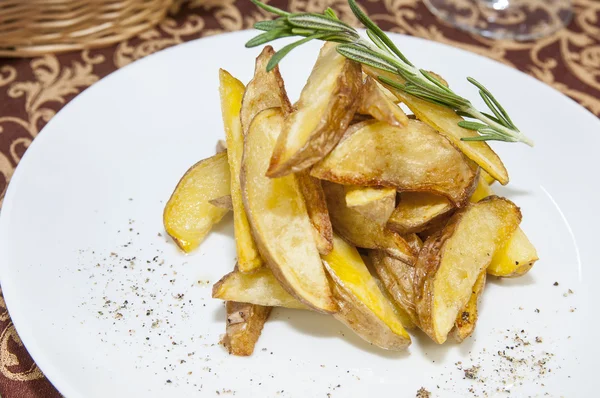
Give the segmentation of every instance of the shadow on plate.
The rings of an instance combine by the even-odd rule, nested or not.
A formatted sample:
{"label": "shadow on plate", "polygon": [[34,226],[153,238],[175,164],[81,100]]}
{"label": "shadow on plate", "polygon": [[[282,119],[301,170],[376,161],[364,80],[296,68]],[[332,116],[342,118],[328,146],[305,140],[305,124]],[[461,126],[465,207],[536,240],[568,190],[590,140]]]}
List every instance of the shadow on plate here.
{"label": "shadow on plate", "polygon": [[516,189],[514,186],[503,186],[498,183],[492,185],[492,188],[495,194],[499,196],[508,198],[512,200],[513,198],[528,196],[533,194],[533,192],[529,190]]}
{"label": "shadow on plate", "polygon": [[356,348],[383,358],[392,359],[401,359],[410,356],[410,349],[401,352],[384,350],[365,341],[344,325],[332,316],[301,310],[292,310],[275,308],[268,322],[284,322],[299,332],[317,338],[327,338],[342,339]]}
{"label": "shadow on plate", "polygon": [[227,236],[234,238],[233,216],[233,212],[229,211],[216,225],[214,225],[209,233],[210,234],[215,234]]}
{"label": "shadow on plate", "polygon": [[527,286],[536,284],[535,278],[532,276],[531,272],[530,272],[522,276],[513,278],[507,278],[497,277],[489,275],[487,277],[487,283],[491,283],[498,286],[508,287],[519,286]]}

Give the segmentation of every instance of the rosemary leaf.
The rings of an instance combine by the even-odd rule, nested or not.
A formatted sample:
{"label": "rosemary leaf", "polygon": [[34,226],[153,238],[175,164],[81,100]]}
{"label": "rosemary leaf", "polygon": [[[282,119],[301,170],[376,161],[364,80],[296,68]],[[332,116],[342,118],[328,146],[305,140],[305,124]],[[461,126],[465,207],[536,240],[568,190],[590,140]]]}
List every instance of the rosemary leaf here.
{"label": "rosemary leaf", "polygon": [[380,38],[392,52],[398,56],[401,60],[410,66],[414,66],[402,53],[383,31],[362,11],[358,5],[355,0],[348,0],[349,5],[351,9],[354,14],[365,27],[370,30]]}
{"label": "rosemary leaf", "polygon": [[388,71],[393,73],[397,73],[397,69],[394,64],[374,55],[373,52],[365,48],[358,48],[350,44],[341,44],[337,46],[337,52],[345,57],[357,62],[371,66],[375,68]]}
{"label": "rosemary leaf", "polygon": [[261,2],[258,0],[251,0],[252,3],[266,11],[280,16],[286,16],[291,14],[287,12],[278,8],[271,6]]}
{"label": "rosemary leaf", "polygon": [[481,123],[468,121],[462,121],[458,123],[459,126],[464,128],[467,129],[477,131],[482,128],[484,128],[487,126],[486,125]]}
{"label": "rosemary leaf", "polygon": [[294,35],[289,28],[278,28],[263,33],[255,37],[248,41],[245,45],[246,48],[250,48],[262,45],[275,40],[285,37],[294,36]]}
{"label": "rosemary leaf", "polygon": [[392,55],[388,47],[381,40],[372,30],[368,29],[367,28],[366,32],[368,36],[375,45],[382,50],[385,51],[391,55]]}
{"label": "rosemary leaf", "polygon": [[291,51],[295,48],[310,41],[314,39],[318,39],[325,34],[316,34],[311,36],[310,36],[287,45],[275,53],[271,58],[266,68],[268,72],[275,68],[280,61]]}
{"label": "rosemary leaf", "polygon": [[507,127],[510,127],[500,111],[497,109],[492,101],[483,90],[480,90],[479,93],[481,97],[484,101],[488,107],[494,114],[501,125],[503,125]]}
{"label": "rosemary leaf", "polygon": [[468,81],[473,84],[486,94],[486,95],[496,106],[499,111],[502,115],[502,119],[504,119],[509,127],[516,129],[516,128],[512,121],[505,110],[488,89],[472,77],[467,77]]}
{"label": "rosemary leaf", "polygon": [[353,33],[350,26],[338,20],[333,20],[330,18],[325,16],[312,14],[300,13],[302,14],[292,14],[287,17],[287,22],[293,26],[302,28],[313,29],[321,31],[337,32],[342,31],[346,31]]}
{"label": "rosemary leaf", "polygon": [[339,20],[336,13],[335,12],[331,7],[328,7],[324,12],[324,14],[328,16],[333,19],[338,20]]}
{"label": "rosemary leaf", "polygon": [[286,23],[284,19],[274,19],[276,20],[260,21],[259,21],[254,24],[254,28],[258,30],[267,31],[278,28],[285,27]]}

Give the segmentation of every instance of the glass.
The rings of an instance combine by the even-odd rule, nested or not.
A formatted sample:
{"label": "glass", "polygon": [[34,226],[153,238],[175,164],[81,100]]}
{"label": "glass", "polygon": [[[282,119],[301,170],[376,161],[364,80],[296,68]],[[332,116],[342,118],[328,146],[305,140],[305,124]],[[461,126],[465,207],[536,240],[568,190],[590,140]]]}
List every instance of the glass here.
{"label": "glass", "polygon": [[520,41],[536,39],[550,35],[568,24],[573,16],[571,0],[423,0],[431,12],[439,18],[463,30],[490,38],[519,40]]}

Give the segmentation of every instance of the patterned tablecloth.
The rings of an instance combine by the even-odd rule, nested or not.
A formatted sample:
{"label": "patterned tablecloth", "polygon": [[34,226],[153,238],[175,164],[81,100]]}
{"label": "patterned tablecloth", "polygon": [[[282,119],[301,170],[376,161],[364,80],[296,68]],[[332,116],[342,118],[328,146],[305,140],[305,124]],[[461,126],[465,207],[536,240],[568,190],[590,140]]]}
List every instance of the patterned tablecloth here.
{"label": "patterned tablecloth", "polygon": [[[147,31],[134,38],[104,49],[46,56],[33,59],[0,59],[0,204],[14,170],[29,145],[46,123],[68,102],[82,91],[113,71],[153,52],[187,41],[224,32],[250,28],[256,20],[265,19],[266,14],[258,10],[247,0],[193,0],[184,6],[175,8],[170,17],[153,29]],[[384,30],[417,36],[444,43],[483,55],[514,67],[533,76],[573,98],[596,115],[600,116],[600,0],[574,0],[575,16],[569,27],[552,36],[533,42],[523,43],[490,40],[469,35],[443,24],[430,14],[420,0],[362,0],[363,4],[370,15]],[[27,353],[12,323],[3,300],[0,295],[0,396],[5,397],[51,397],[60,396]],[[278,0],[271,3],[293,11],[321,11],[329,5],[336,10],[342,19],[354,25],[358,24],[344,0]],[[450,0],[463,7],[469,7],[466,0]]]}

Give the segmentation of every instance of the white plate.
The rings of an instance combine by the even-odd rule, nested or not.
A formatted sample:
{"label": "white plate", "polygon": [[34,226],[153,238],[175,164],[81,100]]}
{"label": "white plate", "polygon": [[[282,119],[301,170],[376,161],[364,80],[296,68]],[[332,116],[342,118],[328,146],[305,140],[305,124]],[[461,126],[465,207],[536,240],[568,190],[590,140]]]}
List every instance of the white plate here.
{"label": "white plate", "polygon": [[[29,149],[13,177],[3,205],[0,223],[0,260],[2,288],[12,319],[29,352],[54,385],[67,397],[198,396],[216,395],[306,397],[414,396],[420,387],[444,397],[472,395],[468,389],[494,396],[498,387],[512,391],[500,396],[592,396],[597,350],[596,337],[599,294],[600,267],[593,253],[599,216],[595,210],[600,141],[600,123],[593,115],[559,93],[528,76],[488,59],[443,45],[398,35],[391,35],[414,63],[442,74],[458,92],[476,98],[476,91],[464,79],[470,74],[485,84],[507,107],[516,123],[538,143],[534,150],[520,144],[494,144],[511,174],[511,185],[497,190],[515,201],[524,211],[523,227],[537,247],[541,260],[525,278],[490,281],[486,289],[476,333],[461,345],[450,343],[438,347],[418,333],[407,353],[389,353],[367,345],[331,317],[299,311],[275,310],[250,358],[231,357],[217,343],[224,330],[224,305],[211,297],[211,285],[233,268],[235,256],[231,219],[226,218],[193,255],[183,256],[163,234],[162,209],[179,178],[191,164],[214,153],[216,140],[223,137],[218,94],[218,67],[223,67],[244,81],[251,79],[257,49],[247,51],[242,44],[256,33],[246,31],[191,42],[153,55],[116,72],[82,93],[55,116]],[[292,99],[296,99],[317,55],[318,42],[296,49],[283,63],[282,71]],[[479,382],[465,378],[460,366],[480,365]],[[505,350],[507,356],[527,357],[523,364],[498,357],[498,350]],[[513,348],[515,331],[531,344]],[[545,358],[549,351],[546,375],[536,363]],[[135,257],[132,267],[125,258]]]}

